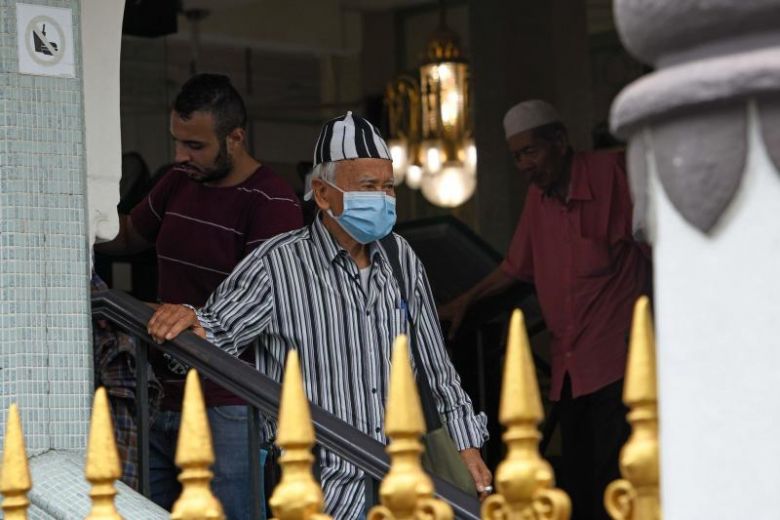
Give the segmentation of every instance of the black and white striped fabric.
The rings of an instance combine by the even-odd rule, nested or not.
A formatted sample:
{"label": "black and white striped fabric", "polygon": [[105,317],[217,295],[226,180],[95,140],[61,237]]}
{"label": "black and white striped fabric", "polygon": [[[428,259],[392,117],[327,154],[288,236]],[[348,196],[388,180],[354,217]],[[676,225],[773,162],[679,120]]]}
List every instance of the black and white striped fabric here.
{"label": "black and white striped fabric", "polygon": [[[408,331],[399,289],[384,249],[376,242],[369,244],[371,267],[367,292],[362,288],[359,270],[349,255],[333,238],[318,217],[310,227],[277,236],[250,254],[218,288],[197,315],[212,342],[234,356],[257,337],[261,340],[260,371],[281,382],[285,355],[289,349],[298,348],[308,399],[384,444],[386,439],[383,431],[392,346],[395,337]],[[438,411],[459,449],[481,446],[487,437],[486,416],[475,413],[446,352],[426,273],[421,263],[405,240],[396,235],[411,313],[415,317],[421,361],[432,388]],[[327,511],[335,519],[358,519],[364,515],[363,472],[323,449],[321,472]],[[272,435],[273,426],[268,426],[265,434]]]}
{"label": "black and white striped fabric", "polygon": [[315,146],[313,165],[350,159],[365,158],[375,158],[392,160],[389,150],[378,129],[367,120],[349,111],[346,115],[335,118],[325,123],[321,131]]}

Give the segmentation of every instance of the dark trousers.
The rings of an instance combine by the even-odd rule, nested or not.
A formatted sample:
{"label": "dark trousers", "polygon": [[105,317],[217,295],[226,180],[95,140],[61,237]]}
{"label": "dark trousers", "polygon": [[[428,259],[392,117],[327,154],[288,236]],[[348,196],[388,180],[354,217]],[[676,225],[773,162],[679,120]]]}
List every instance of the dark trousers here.
{"label": "dark trousers", "polygon": [[[247,407],[243,405],[225,405],[207,408],[207,414],[212,435],[215,462],[212,468],[214,476],[211,482],[211,489],[221,503],[227,520],[249,520],[251,516],[250,509],[250,499],[252,491],[250,481],[249,444],[247,420]],[[173,411],[159,411],[150,430],[150,482],[153,501],[164,508],[170,510],[182,491],[178,480],[179,470],[175,464],[175,455],[180,425],[181,413]],[[259,454],[262,469],[265,457],[265,452]],[[264,504],[265,500],[261,495],[259,503]],[[266,519],[264,511],[260,518]]]}
{"label": "dark trousers", "polygon": [[630,432],[626,417],[627,409],[622,401],[623,380],[613,383],[591,394],[572,398],[571,383],[567,374],[558,406],[562,441],[564,474],[560,484],[572,500],[572,520],[610,520],[603,505],[604,491],[609,483],[620,478],[618,462],[620,450],[627,440]]}

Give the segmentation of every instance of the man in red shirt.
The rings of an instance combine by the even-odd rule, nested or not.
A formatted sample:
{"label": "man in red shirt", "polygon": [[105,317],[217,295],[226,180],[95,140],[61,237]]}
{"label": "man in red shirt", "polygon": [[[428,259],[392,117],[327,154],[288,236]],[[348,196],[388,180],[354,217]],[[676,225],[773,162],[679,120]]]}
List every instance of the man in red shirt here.
{"label": "man in red shirt", "polygon": [[[131,254],[156,246],[159,272],[158,296],[161,302],[201,307],[216,288],[247,255],[262,243],[278,234],[299,228],[303,224],[300,202],[288,184],[249,154],[246,144],[246,111],[243,101],[226,76],[200,73],[187,81],[175,101],[170,117],[170,131],[175,143],[175,164],[128,216],[122,216],[119,236],[113,241],[96,247],[101,252],[111,254]],[[212,486],[230,520],[250,519],[249,459],[248,445],[247,408],[242,401],[209,380],[204,380],[203,387],[216,455]],[[168,510],[180,493],[174,457],[178,433],[184,379],[183,367],[174,360],[156,359],[155,372],[163,384],[164,398],[150,432],[150,481],[153,500]],[[253,349],[247,349],[242,359],[251,360]]]}
{"label": "man in red shirt", "polygon": [[633,240],[632,209],[623,153],[572,152],[565,129],[555,109],[544,101],[532,100],[518,104],[508,111],[504,120],[506,138],[518,170],[531,181],[524,209],[505,259],[497,269],[471,289],[439,310],[441,319],[452,321],[451,336],[457,329],[468,307],[477,300],[505,290],[519,280],[534,283],[546,325],[551,333],[552,384],[549,398],[559,404],[566,488],[572,498],[574,519],[586,520],[608,518],[602,501],[606,484],[619,477],[618,454],[629,433],[621,397],[631,316],[634,301],[649,288],[650,248]]}

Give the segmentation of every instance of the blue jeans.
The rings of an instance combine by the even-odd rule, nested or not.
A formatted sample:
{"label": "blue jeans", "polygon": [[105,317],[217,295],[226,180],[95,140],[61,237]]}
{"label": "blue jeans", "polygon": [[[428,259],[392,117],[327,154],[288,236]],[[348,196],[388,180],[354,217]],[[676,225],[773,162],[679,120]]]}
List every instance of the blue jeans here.
{"label": "blue jeans", "polygon": [[[251,488],[249,457],[247,414],[247,407],[242,405],[208,407],[207,412],[211,430],[215,455],[214,476],[211,485],[212,490],[221,503],[228,520],[250,520],[251,512],[250,506]],[[160,411],[150,429],[150,484],[153,502],[170,511],[181,491],[181,486],[177,479],[179,471],[174,462],[175,453],[181,416],[180,412]],[[264,507],[265,499],[262,493],[263,487],[263,477],[262,470],[266,453],[261,449],[260,458],[261,506]],[[260,518],[265,519],[264,512]]]}

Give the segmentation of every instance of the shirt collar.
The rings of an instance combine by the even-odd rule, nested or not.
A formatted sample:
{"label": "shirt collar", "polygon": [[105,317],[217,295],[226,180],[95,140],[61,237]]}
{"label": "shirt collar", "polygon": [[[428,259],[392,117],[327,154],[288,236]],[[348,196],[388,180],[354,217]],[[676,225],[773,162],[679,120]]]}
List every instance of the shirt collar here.
{"label": "shirt collar", "polygon": [[[341,246],[327,229],[322,221],[322,216],[318,213],[311,226],[311,234],[312,240],[325,261],[328,263],[333,263],[340,257],[345,257],[349,258],[349,253]],[[375,241],[368,244],[369,257],[373,264],[378,257],[383,261],[387,261],[386,251]]]}

